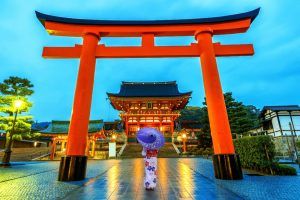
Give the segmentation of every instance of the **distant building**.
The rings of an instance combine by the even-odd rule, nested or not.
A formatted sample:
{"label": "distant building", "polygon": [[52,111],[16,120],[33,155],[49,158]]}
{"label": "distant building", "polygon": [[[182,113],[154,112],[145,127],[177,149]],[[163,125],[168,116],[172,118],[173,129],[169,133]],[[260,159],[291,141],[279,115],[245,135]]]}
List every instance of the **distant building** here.
{"label": "distant building", "polygon": [[[63,155],[66,148],[67,143],[67,139],[70,121],[62,121],[54,120],[50,122],[48,122],[36,123],[32,125],[32,131],[41,133],[41,139],[50,141],[51,145],[51,148],[50,159],[53,160],[57,152]],[[88,135],[87,155],[94,157],[95,153],[95,143],[98,138],[105,137],[104,132],[104,122],[101,120],[90,120],[89,124]]]}
{"label": "distant building", "polygon": [[120,117],[124,124],[124,128],[129,142],[136,142],[136,134],[139,129],[143,127],[151,127],[159,129],[164,134],[166,141],[170,142],[174,131],[174,122],[180,115],[180,110],[184,108],[190,99],[191,92],[181,93],[179,91],[176,81],[171,82],[122,82],[121,88],[119,93],[107,93],[110,100],[111,104],[115,109],[120,111]]}
{"label": "distant building", "polygon": [[264,106],[261,112],[260,117],[261,118],[263,131],[266,131],[266,134],[271,135],[275,137],[282,136],[291,136],[292,134],[296,136],[300,136],[300,107],[297,105],[288,105],[286,106]]}

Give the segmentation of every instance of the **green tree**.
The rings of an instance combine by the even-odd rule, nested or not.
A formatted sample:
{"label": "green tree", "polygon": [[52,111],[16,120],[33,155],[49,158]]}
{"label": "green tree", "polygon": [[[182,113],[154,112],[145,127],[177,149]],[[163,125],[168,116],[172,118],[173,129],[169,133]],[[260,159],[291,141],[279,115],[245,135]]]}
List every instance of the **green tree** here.
{"label": "green tree", "polygon": [[200,122],[203,115],[203,112],[201,108],[200,107],[192,106],[187,106],[182,110],[180,111],[180,115],[181,114],[179,118],[179,121],[198,121]]}
{"label": "green tree", "polygon": [[6,166],[9,165],[11,152],[12,143],[14,139],[21,139],[22,137],[30,134],[30,129],[32,121],[32,116],[26,114],[30,109],[32,107],[32,103],[28,100],[28,96],[33,95],[32,85],[29,80],[17,77],[9,77],[9,79],[4,80],[3,83],[0,83],[0,130],[4,131],[6,136],[5,148],[5,152],[4,156],[2,160],[2,165]]}
{"label": "green tree", "polygon": [[[225,102],[229,120],[231,131],[233,135],[238,134],[244,134],[246,133],[250,130],[258,126],[259,124],[259,109],[252,105],[245,105],[241,102],[237,101],[232,97],[232,92],[228,92],[224,94],[224,96]],[[206,98],[204,103],[203,101],[204,109],[204,117],[202,121],[205,128],[203,130],[207,132],[210,132],[209,123],[206,104]]]}
{"label": "green tree", "polygon": [[209,120],[208,115],[207,107],[205,106],[201,108],[203,114],[201,118],[200,122],[202,126],[200,133],[197,135],[198,141],[199,139],[199,145],[197,145],[201,148],[205,148],[210,147],[208,148],[212,147],[212,140],[210,130]]}
{"label": "green tree", "polygon": [[[259,113],[259,109],[252,105],[245,105],[241,102],[236,101],[232,96],[232,92],[224,93],[224,97],[227,111],[230,125],[232,134],[235,139],[236,134],[244,134],[255,127],[259,126],[259,119],[258,117]],[[199,139],[199,146],[203,148],[207,147],[212,146],[211,135],[208,113],[206,103],[206,99],[204,99],[202,110],[202,116],[200,121],[202,126],[201,132],[198,137]]]}
{"label": "green tree", "polygon": [[198,146],[205,149],[208,148],[212,147],[212,143],[209,128],[209,124],[208,120],[207,111],[206,107],[201,108],[201,107],[190,106],[186,106],[186,108],[180,111],[181,116],[179,118],[179,122],[186,121],[194,121],[198,122],[201,126],[201,131],[195,133],[197,138],[198,138]]}

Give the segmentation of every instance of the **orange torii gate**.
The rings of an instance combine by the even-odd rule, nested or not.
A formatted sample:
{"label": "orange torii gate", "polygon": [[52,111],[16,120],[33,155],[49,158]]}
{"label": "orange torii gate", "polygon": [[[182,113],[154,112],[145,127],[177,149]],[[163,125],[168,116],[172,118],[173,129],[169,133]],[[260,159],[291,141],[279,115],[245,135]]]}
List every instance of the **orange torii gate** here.
{"label": "orange torii gate", "polygon": [[[95,63],[97,58],[132,58],[165,57],[197,57],[201,58],[201,66],[203,77],[209,117],[212,138],[214,149],[213,161],[214,165],[215,177],[219,179],[243,179],[239,157],[235,152],[221,85],[216,60],[216,56],[235,56],[254,55],[253,44],[231,45],[224,45],[212,42],[212,35],[230,34],[246,32],[259,12],[259,8],[249,12],[238,14],[219,17],[177,20],[130,21],[106,20],[91,20],[67,18],[47,15],[37,12],[36,15],[49,34],[60,36],[83,37],[83,44],[72,47],[44,47],[43,53],[43,57],[48,58],[80,58],[80,64],[78,74],[67,145],[66,156],[62,158],[59,171],[59,180],[64,181],[81,180],[85,178],[87,159],[86,153],[88,128],[95,70]],[[141,46],[121,46],[113,47],[107,46],[98,43],[101,37],[142,37],[142,42]],[[194,36],[197,42],[187,46],[156,46],[154,41],[156,37],[166,37],[179,36]]]}

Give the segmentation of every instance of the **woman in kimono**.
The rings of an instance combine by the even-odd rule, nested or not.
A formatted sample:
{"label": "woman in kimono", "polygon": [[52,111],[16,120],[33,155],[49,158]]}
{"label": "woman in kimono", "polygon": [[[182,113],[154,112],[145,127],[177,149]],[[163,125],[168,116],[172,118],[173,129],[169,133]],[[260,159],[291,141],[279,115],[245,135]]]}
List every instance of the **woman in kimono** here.
{"label": "woman in kimono", "polygon": [[143,147],[142,155],[144,156],[145,167],[145,171],[144,186],[146,190],[152,190],[156,187],[157,179],[157,156],[159,148],[160,148],[164,145],[165,139],[164,141],[164,137],[157,129],[151,128],[143,128],[138,131],[137,135],[137,139],[138,141]]}
{"label": "woman in kimono", "polygon": [[145,167],[145,171],[144,186],[146,190],[154,190],[155,186],[156,188],[157,176],[157,158],[158,150],[154,150],[143,148],[142,154],[144,157]]}

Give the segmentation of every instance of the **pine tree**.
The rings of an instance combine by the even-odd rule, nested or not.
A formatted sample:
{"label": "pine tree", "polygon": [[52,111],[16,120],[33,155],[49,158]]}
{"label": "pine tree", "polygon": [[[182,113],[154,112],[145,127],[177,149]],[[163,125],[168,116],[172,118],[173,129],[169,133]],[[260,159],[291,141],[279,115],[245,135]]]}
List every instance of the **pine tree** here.
{"label": "pine tree", "polygon": [[[224,94],[224,97],[227,111],[231,130],[234,139],[235,137],[236,139],[236,134],[244,134],[248,132],[250,130],[257,127],[259,124],[259,119],[258,117],[259,113],[259,109],[252,105],[245,106],[242,102],[239,102],[234,99],[231,92],[229,92]],[[207,144],[211,141],[210,127],[207,108],[206,103],[206,99],[204,99],[202,110],[203,110],[203,116],[201,120],[202,127],[201,132],[202,138],[204,138],[207,140],[203,142]]]}
{"label": "pine tree", "polygon": [[0,130],[5,132],[5,136],[6,141],[5,146],[5,152],[4,156],[2,160],[2,165],[5,166],[10,165],[10,160],[11,150],[12,144],[14,139],[22,139],[22,136],[30,134],[30,130],[32,121],[32,116],[28,115],[24,115],[24,113],[28,112],[32,106],[32,104],[27,97],[33,94],[32,85],[29,80],[17,77],[9,77],[9,79],[4,80],[3,83],[0,83]]}

